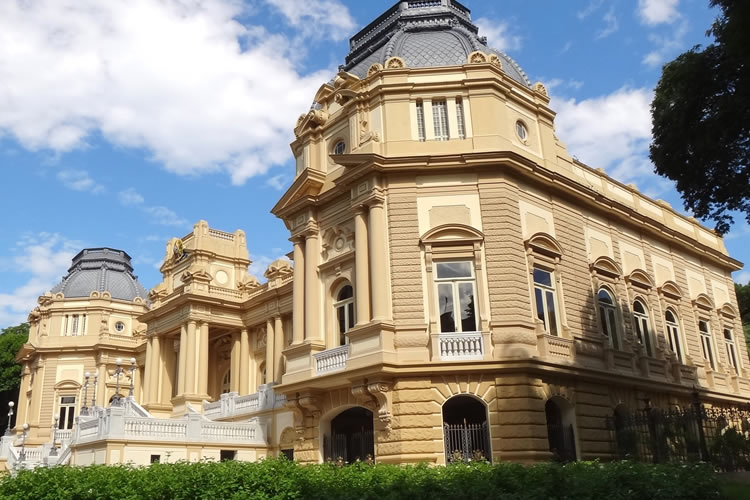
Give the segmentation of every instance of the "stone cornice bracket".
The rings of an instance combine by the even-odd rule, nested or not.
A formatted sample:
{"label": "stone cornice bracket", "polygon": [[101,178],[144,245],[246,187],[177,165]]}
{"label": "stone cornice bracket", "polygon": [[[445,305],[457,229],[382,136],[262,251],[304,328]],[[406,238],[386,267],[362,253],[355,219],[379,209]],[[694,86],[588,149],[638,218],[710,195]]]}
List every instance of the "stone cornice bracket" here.
{"label": "stone cornice bracket", "polygon": [[385,195],[383,189],[378,187],[374,187],[371,192],[366,199],[362,200],[361,203],[369,207],[378,206],[385,204]]}
{"label": "stone cornice bracket", "polygon": [[352,386],[351,390],[352,394],[355,399],[359,404],[368,408],[373,409],[377,406],[377,402],[375,398],[369,393],[367,384],[365,381],[363,384],[357,385]]}
{"label": "stone cornice bracket", "polygon": [[391,384],[386,382],[375,382],[367,384],[367,391],[376,399],[378,407],[378,417],[381,422],[385,424],[386,432],[390,433],[392,426],[392,389]]}
{"label": "stone cornice bracket", "polygon": [[317,418],[320,414],[319,402],[317,397],[310,395],[299,396],[301,397],[298,400],[301,407],[308,411],[310,415]]}
{"label": "stone cornice bracket", "polygon": [[294,426],[297,438],[300,442],[304,442],[304,432],[305,428],[304,421],[304,410],[300,404],[298,399],[288,399],[284,406],[286,409],[290,410],[293,416]]}

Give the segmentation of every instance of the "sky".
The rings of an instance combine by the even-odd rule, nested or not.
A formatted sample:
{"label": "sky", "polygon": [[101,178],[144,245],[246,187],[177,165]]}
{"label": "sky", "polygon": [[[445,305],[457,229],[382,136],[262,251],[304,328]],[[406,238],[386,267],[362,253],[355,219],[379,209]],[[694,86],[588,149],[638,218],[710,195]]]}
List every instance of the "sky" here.
{"label": "sky", "polygon": [[[0,10],[0,328],[24,322],[39,296],[59,282],[77,251],[86,247],[107,246],[127,250],[142,284],[148,289],[158,284],[167,239],[188,234],[199,219],[225,231],[245,230],[252,261],[251,272],[260,277],[269,263],[291,251],[285,226],[268,212],[294,178],[294,167],[289,146],[297,117],[308,110],[316,90],[336,73],[348,50],[348,38],[395,3],[388,0],[2,0]],[[694,45],[711,43],[705,33],[718,12],[708,8],[708,0],[464,0],[489,44],[512,55],[533,82],[542,80],[551,94],[557,133],[575,157],[594,168],[603,168],[621,182],[636,184],[645,194],[683,208],[672,183],[655,175],[647,156],[651,130],[649,106],[663,64]],[[750,263],[750,226],[739,216],[725,241],[732,257]],[[750,270],[734,273],[735,281],[750,282]]]}

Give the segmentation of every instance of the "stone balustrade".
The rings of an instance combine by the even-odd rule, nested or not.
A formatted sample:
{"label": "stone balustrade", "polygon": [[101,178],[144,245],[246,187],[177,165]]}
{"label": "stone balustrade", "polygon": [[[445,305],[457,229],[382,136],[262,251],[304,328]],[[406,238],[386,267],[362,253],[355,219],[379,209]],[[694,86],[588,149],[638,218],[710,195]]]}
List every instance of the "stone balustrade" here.
{"label": "stone balustrade", "polygon": [[537,334],[537,346],[541,357],[546,357],[553,358],[559,361],[563,360],[571,362],[575,360],[575,343],[572,339],[546,334]]}
{"label": "stone balustrade", "polygon": [[438,335],[438,341],[440,356],[440,360],[459,360],[484,359],[484,344],[482,332],[464,332],[462,333],[442,333]]}
{"label": "stone balustrade", "polygon": [[350,354],[350,347],[348,344],[314,354],[316,374],[321,374],[334,372],[342,370],[346,368],[346,364]]}
{"label": "stone balustrade", "polygon": [[203,401],[203,416],[211,420],[218,420],[247,415],[277,408],[283,407],[286,400],[284,395],[276,394],[273,389],[273,384],[265,384],[260,386],[258,392],[248,395],[240,396],[235,392],[226,393],[221,395],[219,400],[214,402]]}

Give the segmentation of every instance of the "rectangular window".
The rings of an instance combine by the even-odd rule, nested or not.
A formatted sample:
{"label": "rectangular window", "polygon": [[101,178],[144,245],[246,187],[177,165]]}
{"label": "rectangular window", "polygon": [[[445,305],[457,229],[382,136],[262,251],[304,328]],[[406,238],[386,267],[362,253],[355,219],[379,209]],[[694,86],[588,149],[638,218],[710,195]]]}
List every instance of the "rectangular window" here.
{"label": "rectangular window", "polygon": [[424,108],[423,102],[421,99],[416,101],[416,114],[418,133],[418,137],[419,141],[424,142],[426,139],[425,127]]}
{"label": "rectangular window", "polygon": [[465,129],[465,121],[463,105],[462,98],[457,96],[456,101],[457,126],[458,130],[457,129],[458,137],[463,140],[466,136]]}
{"label": "rectangular window", "polygon": [[231,461],[235,460],[236,452],[236,450],[220,450],[220,461],[225,461],[229,460]]}
{"label": "rectangular window", "polygon": [[66,314],[64,318],[63,329],[63,336],[68,335],[68,330],[69,316],[67,315]]}
{"label": "rectangular window", "polygon": [[72,326],[72,335],[78,335],[79,317],[79,315],[75,314],[77,315],[73,315]]}
{"label": "rectangular window", "polygon": [[707,321],[703,320],[699,320],[698,327],[699,325],[699,329],[701,344],[703,357],[710,365],[711,369],[715,370],[716,368],[713,355],[711,343],[711,337],[709,327]]}
{"label": "rectangular window", "polygon": [[432,100],[433,122],[435,139],[439,141],[445,141],[449,140],[449,135],[448,118],[446,100]]}
{"label": "rectangular window", "polygon": [[724,335],[727,354],[728,363],[737,374],[738,372],[738,363],[734,340],[731,329],[724,329],[723,333]]}
{"label": "rectangular window", "polygon": [[478,330],[476,315],[475,292],[476,288],[472,262],[468,261],[459,261],[455,262],[435,262],[435,268],[438,302],[438,311],[440,322],[440,332],[444,333],[459,332],[474,332]]}
{"label": "rectangular window", "polygon": [[152,464],[161,462],[160,461],[160,455],[156,454],[152,454],[150,457],[150,463]]}
{"label": "rectangular window", "polygon": [[62,396],[60,399],[59,416],[59,420],[58,424],[60,429],[72,429],[74,424],[76,401],[76,396]]}
{"label": "rectangular window", "polygon": [[556,293],[553,284],[553,280],[552,273],[535,267],[533,274],[535,298],[537,316],[543,323],[545,331],[552,335],[558,336],[558,329],[556,307]]}

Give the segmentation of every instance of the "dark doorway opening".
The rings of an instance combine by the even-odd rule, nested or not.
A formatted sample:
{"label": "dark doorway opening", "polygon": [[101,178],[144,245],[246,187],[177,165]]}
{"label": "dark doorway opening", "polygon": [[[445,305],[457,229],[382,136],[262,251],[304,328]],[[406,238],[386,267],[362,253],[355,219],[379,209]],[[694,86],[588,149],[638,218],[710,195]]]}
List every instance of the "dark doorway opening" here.
{"label": "dark doorway opening", "polygon": [[456,396],[446,401],[442,408],[443,416],[444,436],[446,463],[461,461],[479,460],[483,459],[491,461],[489,426],[487,420],[487,411],[485,405],[475,398],[468,396]]}
{"label": "dark doorway opening", "polygon": [[220,450],[220,461],[233,460],[235,460],[236,454],[236,450]]}
{"label": "dark doorway opening", "polygon": [[363,461],[370,461],[374,459],[373,416],[371,411],[361,407],[354,407],[341,413],[332,420],[330,434],[324,436],[324,460],[342,461],[346,463],[352,463],[358,460]]}
{"label": "dark doorway opening", "polygon": [[546,402],[545,407],[549,446],[555,460],[565,462],[576,461],[575,437],[573,425],[564,415],[563,410],[559,404],[551,399]]}

